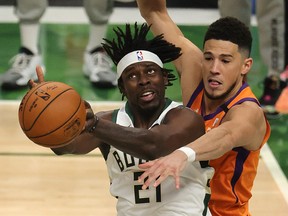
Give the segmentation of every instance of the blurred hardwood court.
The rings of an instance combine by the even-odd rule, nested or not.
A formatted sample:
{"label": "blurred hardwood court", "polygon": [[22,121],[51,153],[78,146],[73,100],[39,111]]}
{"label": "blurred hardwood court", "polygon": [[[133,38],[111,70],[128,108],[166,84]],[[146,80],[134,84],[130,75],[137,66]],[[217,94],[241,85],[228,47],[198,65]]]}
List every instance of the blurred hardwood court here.
{"label": "blurred hardwood court", "polygon": [[[27,139],[23,133],[18,123],[18,108],[19,102],[16,101],[12,102],[0,102],[0,134],[1,138],[0,143],[0,162],[1,166],[0,183],[0,215],[7,216],[69,216],[89,216],[95,215],[112,216],[116,215],[115,205],[117,200],[111,196],[109,192],[109,179],[106,171],[105,162],[97,150],[87,155],[81,156],[55,156],[49,149],[38,146]],[[251,200],[250,208],[253,216],[273,215],[282,216],[287,215],[288,209],[287,201],[283,195],[285,191],[281,192],[264,160],[261,158],[258,173],[253,190],[253,196]],[[93,107],[95,111],[103,109],[113,109],[121,104],[106,103],[101,107],[97,102],[97,106]]]}

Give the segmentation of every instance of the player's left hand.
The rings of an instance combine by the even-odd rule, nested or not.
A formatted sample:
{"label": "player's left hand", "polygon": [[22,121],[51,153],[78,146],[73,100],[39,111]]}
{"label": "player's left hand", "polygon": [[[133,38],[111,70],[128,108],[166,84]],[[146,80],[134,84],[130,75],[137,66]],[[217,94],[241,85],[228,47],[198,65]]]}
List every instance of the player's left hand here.
{"label": "player's left hand", "polygon": [[38,65],[36,68],[36,73],[38,78],[38,82],[37,83],[33,80],[31,78],[28,82],[28,85],[30,89],[31,89],[40,83],[45,82],[44,77],[44,73],[42,67]]}

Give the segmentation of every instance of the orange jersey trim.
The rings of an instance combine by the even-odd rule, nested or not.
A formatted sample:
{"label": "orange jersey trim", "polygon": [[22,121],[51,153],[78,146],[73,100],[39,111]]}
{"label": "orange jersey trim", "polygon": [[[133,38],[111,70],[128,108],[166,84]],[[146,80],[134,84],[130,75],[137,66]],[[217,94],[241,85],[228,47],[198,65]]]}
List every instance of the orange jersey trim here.
{"label": "orange jersey trim", "polygon": [[[219,215],[224,216],[229,215],[237,216],[250,215],[248,207],[248,202],[251,197],[251,191],[257,171],[261,147],[266,143],[270,135],[270,126],[267,120],[266,121],[267,129],[260,148],[255,151],[249,151],[241,146],[233,149],[217,159],[210,161],[209,165],[215,169],[215,173],[210,183],[211,189],[211,198],[209,202],[209,207],[213,216]],[[203,106],[204,85],[202,81],[191,97],[187,105],[187,106],[202,116],[205,122],[206,132],[220,125],[223,119],[230,108],[238,104],[248,101],[254,102],[260,106],[258,101],[248,84],[244,83],[237,93],[233,97],[217,108],[215,112],[208,115],[203,115],[204,104]]]}

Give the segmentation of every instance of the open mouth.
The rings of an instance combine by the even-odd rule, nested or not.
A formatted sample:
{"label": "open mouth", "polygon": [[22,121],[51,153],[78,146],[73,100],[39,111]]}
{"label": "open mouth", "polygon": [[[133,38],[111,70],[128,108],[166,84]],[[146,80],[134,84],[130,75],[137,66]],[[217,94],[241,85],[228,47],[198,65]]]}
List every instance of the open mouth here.
{"label": "open mouth", "polygon": [[216,87],[217,87],[222,84],[221,82],[215,79],[209,79],[208,82],[210,86],[215,88]]}
{"label": "open mouth", "polygon": [[146,91],[148,92],[144,92],[141,96],[141,99],[145,101],[149,101],[153,99],[155,94],[153,91]]}

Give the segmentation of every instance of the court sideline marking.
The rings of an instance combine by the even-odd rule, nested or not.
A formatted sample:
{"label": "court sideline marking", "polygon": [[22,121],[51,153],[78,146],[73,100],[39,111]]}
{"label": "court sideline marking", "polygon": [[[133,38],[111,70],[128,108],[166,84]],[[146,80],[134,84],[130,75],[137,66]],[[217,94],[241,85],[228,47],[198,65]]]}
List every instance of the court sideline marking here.
{"label": "court sideline marking", "polygon": [[286,177],[279,164],[273,154],[268,144],[267,143],[262,147],[261,152],[261,156],[269,171],[284,197],[287,204],[288,204],[288,182]]}

